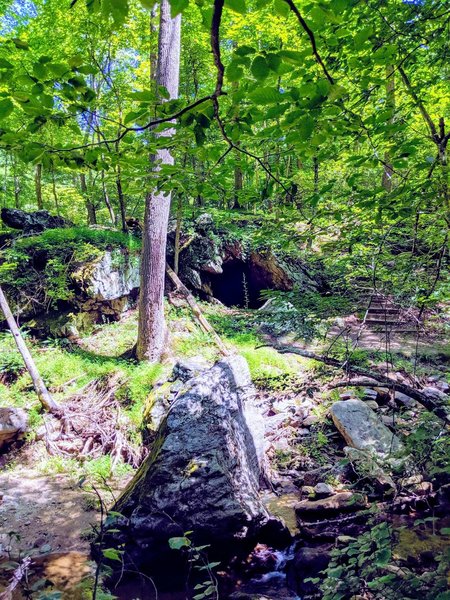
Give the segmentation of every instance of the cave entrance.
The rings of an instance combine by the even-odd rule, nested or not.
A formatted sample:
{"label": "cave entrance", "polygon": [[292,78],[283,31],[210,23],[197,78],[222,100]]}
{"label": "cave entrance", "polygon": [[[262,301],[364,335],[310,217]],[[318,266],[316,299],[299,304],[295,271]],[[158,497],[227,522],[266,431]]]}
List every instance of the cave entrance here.
{"label": "cave entrance", "polygon": [[265,302],[260,299],[260,294],[263,288],[255,284],[249,265],[243,261],[235,260],[223,264],[223,273],[219,274],[211,275],[210,280],[211,287],[214,297],[227,306],[234,306],[242,308],[259,308]]}

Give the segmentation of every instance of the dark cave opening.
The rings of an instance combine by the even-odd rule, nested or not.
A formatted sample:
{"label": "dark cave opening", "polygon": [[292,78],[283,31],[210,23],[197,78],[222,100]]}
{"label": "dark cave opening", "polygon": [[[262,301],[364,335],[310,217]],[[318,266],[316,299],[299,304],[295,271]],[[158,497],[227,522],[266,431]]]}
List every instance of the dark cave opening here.
{"label": "dark cave opening", "polygon": [[259,308],[265,301],[260,299],[261,290],[265,288],[258,285],[258,283],[252,275],[250,267],[248,263],[238,260],[234,260],[223,264],[223,274],[218,274],[210,275],[210,285],[214,297],[227,306],[234,306],[242,308]]}

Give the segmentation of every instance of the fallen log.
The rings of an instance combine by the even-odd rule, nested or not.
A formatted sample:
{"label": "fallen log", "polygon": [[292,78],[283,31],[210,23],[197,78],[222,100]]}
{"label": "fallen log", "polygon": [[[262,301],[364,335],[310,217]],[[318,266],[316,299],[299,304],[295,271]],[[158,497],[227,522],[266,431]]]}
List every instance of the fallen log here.
{"label": "fallen log", "polygon": [[0,309],[3,313],[7,322],[9,328],[24,362],[26,368],[31,378],[35,390],[39,400],[44,409],[54,414],[59,414],[60,410],[60,406],[51,396],[40,374],[24,340],[1,287],[0,288]]}
{"label": "fallen log", "polygon": [[293,346],[276,344],[269,344],[280,353],[294,354],[321,362],[329,366],[342,369],[349,373],[352,373],[370,379],[394,390],[402,393],[414,399],[429,411],[433,413],[448,425],[450,425],[450,415],[447,407],[439,403],[430,395],[403,383],[400,383],[385,375],[356,365],[353,365],[348,361],[344,363],[334,358],[322,355]]}
{"label": "fallen log", "polygon": [[178,276],[168,264],[166,264],[166,272],[178,292],[180,292],[192,310],[195,317],[204,331],[212,336],[222,355],[225,356],[229,356],[230,352],[226,347],[220,337],[204,316],[197,302],[192,294],[179,278]]}

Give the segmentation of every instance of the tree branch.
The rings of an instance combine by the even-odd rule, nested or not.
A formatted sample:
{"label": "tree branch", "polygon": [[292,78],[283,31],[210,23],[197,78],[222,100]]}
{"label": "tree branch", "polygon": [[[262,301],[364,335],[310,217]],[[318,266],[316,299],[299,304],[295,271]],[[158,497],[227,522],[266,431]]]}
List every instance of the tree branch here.
{"label": "tree branch", "polygon": [[334,84],[334,80],[328,71],[318,51],[316,42],[314,34],[306,22],[293,1],[294,0],[283,0],[287,3],[291,10],[296,16],[301,26],[308,36],[312,47],[312,51],[315,58],[321,67],[326,77],[331,84]]}
{"label": "tree branch", "polygon": [[294,354],[315,360],[336,368],[344,368],[347,372],[352,373],[375,380],[414,399],[428,410],[433,413],[448,425],[450,425],[450,415],[446,406],[440,405],[429,395],[410,386],[397,382],[383,374],[351,364],[347,362],[344,365],[339,361],[333,358],[316,354],[316,353],[301,349],[295,346],[281,345],[276,344],[271,346],[280,353]]}

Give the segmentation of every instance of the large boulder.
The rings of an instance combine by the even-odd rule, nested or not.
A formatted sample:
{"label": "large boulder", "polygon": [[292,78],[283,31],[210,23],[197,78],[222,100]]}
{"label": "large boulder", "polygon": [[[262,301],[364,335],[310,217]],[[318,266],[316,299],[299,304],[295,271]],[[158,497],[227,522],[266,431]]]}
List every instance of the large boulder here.
{"label": "large boulder", "polygon": [[14,229],[22,230],[24,233],[31,234],[39,233],[47,229],[68,227],[73,224],[59,216],[54,216],[45,210],[41,210],[33,212],[26,212],[19,209],[7,208],[5,207],[1,209],[1,218],[6,225]]}
{"label": "large boulder", "polygon": [[21,436],[27,430],[27,417],[25,412],[21,409],[5,407],[0,407],[0,450],[5,446],[13,442]]}
{"label": "large boulder", "polygon": [[247,551],[258,541],[279,541],[285,543],[289,536],[281,523],[270,516],[259,496],[260,481],[264,470],[264,437],[262,418],[253,404],[254,391],[246,361],[240,355],[224,359],[208,370],[187,382],[184,390],[172,404],[168,415],[161,424],[149,455],[114,508],[122,517],[112,525],[113,531],[107,534],[105,546],[122,545],[125,560],[146,571],[152,571],[158,565],[171,565],[176,558],[174,551],[169,548],[168,540],[190,531],[195,545],[209,544],[209,554],[223,560]]}
{"label": "large boulder", "polygon": [[381,455],[387,455],[399,451],[402,447],[400,440],[387,428],[372,409],[363,401],[356,399],[335,402],[330,409],[331,416],[336,427],[344,438],[348,445],[359,450],[366,450],[374,452]]}

